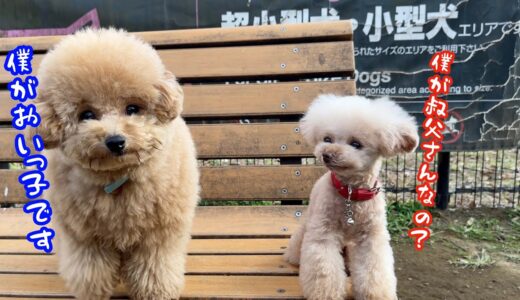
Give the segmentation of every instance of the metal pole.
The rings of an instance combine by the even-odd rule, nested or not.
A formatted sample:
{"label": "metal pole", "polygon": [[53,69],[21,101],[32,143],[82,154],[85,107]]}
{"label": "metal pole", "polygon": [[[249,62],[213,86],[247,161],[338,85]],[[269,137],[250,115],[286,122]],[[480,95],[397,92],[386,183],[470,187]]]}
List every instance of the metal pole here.
{"label": "metal pole", "polygon": [[450,152],[439,152],[438,155],[438,161],[437,170],[439,178],[437,184],[437,192],[436,207],[443,210],[448,208],[449,200],[450,196],[449,189],[449,184],[450,162]]}

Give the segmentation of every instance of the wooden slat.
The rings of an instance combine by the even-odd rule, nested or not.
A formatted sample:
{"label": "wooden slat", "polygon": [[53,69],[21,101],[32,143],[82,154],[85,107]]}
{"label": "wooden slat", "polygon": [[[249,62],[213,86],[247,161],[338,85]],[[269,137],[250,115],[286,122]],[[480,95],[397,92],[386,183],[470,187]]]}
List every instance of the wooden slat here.
{"label": "wooden slat", "polygon": [[[198,157],[202,159],[207,158],[256,158],[265,157],[269,158],[295,156],[312,156],[312,148],[307,145],[299,132],[297,123],[289,122],[291,123],[267,123],[243,124],[189,125],[196,145]],[[16,134],[21,132],[14,129],[6,128],[0,128],[0,161],[21,161],[16,153],[13,142]]]}
{"label": "wooden slat", "polygon": [[[14,297],[9,296],[11,297],[0,297],[0,300],[32,300],[40,298],[41,297],[29,297],[31,298],[23,297],[12,296]],[[68,297],[66,298],[62,298],[64,297],[56,298],[46,297],[43,299],[48,300],[59,300],[68,299]]]}
{"label": "wooden slat", "polygon": [[[241,200],[245,201],[256,200],[297,200],[308,199],[312,186],[317,179],[326,172],[325,168],[318,166],[288,165],[284,166],[245,166],[215,167],[201,167],[201,173],[202,199],[210,201],[221,200]],[[18,176],[22,174],[25,170],[0,170],[0,203],[23,203],[27,201],[23,187],[18,181]]]}
{"label": "wooden slat", "polygon": [[[41,299],[41,297],[31,297],[29,298],[25,297],[11,296],[9,297],[0,297],[0,300],[28,300]],[[65,297],[55,298],[49,297],[45,297],[42,299],[49,300],[59,300],[68,299],[72,299],[72,297]],[[116,297],[115,299],[117,299]]]}
{"label": "wooden slat", "polygon": [[[16,134],[21,132],[11,128],[0,128],[0,161],[6,161],[11,162],[21,161],[20,157],[17,154],[14,148],[14,138]],[[30,147],[30,142],[29,145]]]}
{"label": "wooden slat", "polygon": [[189,244],[188,251],[191,254],[215,254],[219,255],[226,254],[282,254],[288,246],[288,239],[282,238],[273,238],[269,239],[259,238],[253,239],[192,239]]}
{"label": "wooden slat", "polygon": [[[230,28],[215,28],[159,31],[139,32],[133,32],[139,37],[155,46],[178,45],[200,45],[243,42],[258,42],[288,40],[305,38],[305,39],[328,38],[332,40],[337,39],[348,40],[352,40],[352,29],[351,22],[347,20],[342,21],[299,24],[246,27]],[[30,45],[36,50],[47,50],[62,39],[64,36],[39,36],[37,37],[27,37],[5,38],[0,38],[0,52],[8,51],[19,45],[24,44]]]}
{"label": "wooden slat", "polygon": [[312,156],[312,148],[305,143],[302,136],[299,132],[298,123],[264,123],[260,124],[228,124],[206,125],[192,125],[190,128],[194,138],[199,158],[223,158],[246,157],[265,157]]}
{"label": "wooden slat", "polygon": [[317,179],[326,172],[325,168],[318,166],[309,166],[294,165],[290,166],[256,167],[226,167],[202,168],[201,178],[202,186],[202,195],[203,199],[214,200],[279,200],[297,200],[308,199],[312,186]]}
{"label": "wooden slat", "polygon": [[10,170],[0,169],[0,203],[6,204],[11,203],[25,203],[27,200],[24,190],[23,186],[18,182],[18,178],[25,170]]}
{"label": "wooden slat", "polygon": [[[184,85],[185,98],[183,116],[187,118],[195,117],[248,116],[301,114],[305,112],[312,100],[320,94],[327,93],[332,93],[340,95],[353,95],[355,91],[355,82],[351,80],[337,80],[339,81],[311,82],[292,82],[268,84],[238,84]],[[18,102],[11,100],[8,91],[0,91],[0,122],[12,121],[10,111]]]}
{"label": "wooden slat", "polygon": [[[190,78],[229,77],[306,74],[338,72],[349,72],[354,70],[353,45],[351,41],[333,42],[317,43],[251,46],[226,47],[160,50],[159,54],[167,69],[173,72],[179,79]],[[37,74],[38,67],[41,62],[43,54],[34,55],[32,62],[33,74]],[[0,72],[0,82],[6,83],[12,80],[13,76],[2,68]],[[0,57],[0,61],[5,61],[5,55]],[[286,67],[281,67],[282,63]]]}
{"label": "wooden slat", "polygon": [[[236,237],[261,238],[289,237],[298,224],[300,217],[297,217],[305,210],[305,206],[214,206],[212,207],[198,207],[192,231],[193,238],[213,238],[217,237],[224,238]],[[22,210],[18,208],[6,208],[0,210],[0,237],[5,238],[25,237],[28,232],[35,230],[36,226],[29,215],[24,214]]]}
{"label": "wooden slat", "polygon": [[[186,274],[193,275],[298,275],[297,268],[285,262],[281,255],[191,255],[187,257],[186,270]],[[0,274],[5,273],[30,274],[58,274],[58,259],[56,255],[0,255]]]}
{"label": "wooden slat", "polygon": [[12,118],[10,114],[10,110],[17,104],[17,101],[12,100],[10,97],[9,91],[5,90],[0,90],[0,122],[3,122],[10,121]]}
{"label": "wooden slat", "polygon": [[[231,254],[238,255],[261,255],[266,254],[270,255],[277,254],[282,254],[286,248],[288,243],[288,239],[282,238],[257,238],[253,239],[192,239],[189,244],[188,249],[188,253],[194,255],[227,255]],[[9,254],[42,254],[40,250],[35,249],[33,245],[24,239],[0,239],[0,255]]]}
{"label": "wooden slat", "polygon": [[[192,298],[232,298],[265,299],[276,299],[274,298],[287,299],[302,298],[297,276],[208,276],[190,275],[186,277],[186,286],[181,297]],[[28,274],[0,274],[0,296],[9,297],[15,296],[26,297],[59,297],[72,296],[65,287],[63,281],[58,275]],[[126,294],[124,287],[119,286],[114,293],[115,296],[122,296]]]}
{"label": "wooden slat", "polygon": [[342,95],[355,95],[355,83],[352,79],[324,82],[292,82],[268,84],[191,85],[184,85],[185,97],[185,111],[183,116],[188,117],[223,116],[248,116],[271,115],[303,114],[310,104],[319,94],[330,93]]}
{"label": "wooden slat", "polygon": [[[330,42],[326,43],[296,44],[264,46],[224,47],[219,48],[166,50],[160,51],[161,58],[167,67],[180,78],[230,77],[268,75],[281,75],[307,73],[345,72],[354,70],[353,49],[352,42]],[[295,53],[293,49],[299,49]],[[285,63],[285,67],[280,66]]]}

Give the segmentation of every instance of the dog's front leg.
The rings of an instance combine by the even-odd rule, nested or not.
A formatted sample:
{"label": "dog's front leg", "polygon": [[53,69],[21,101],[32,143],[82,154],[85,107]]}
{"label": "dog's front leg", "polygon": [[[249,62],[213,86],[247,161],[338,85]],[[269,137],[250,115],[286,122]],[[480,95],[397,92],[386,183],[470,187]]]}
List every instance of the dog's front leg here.
{"label": "dog's front leg", "polygon": [[300,282],[305,298],[312,300],[341,300],[346,298],[347,294],[347,276],[345,270],[343,257],[341,253],[342,245],[340,241],[340,237],[334,234],[320,233],[312,232],[309,228],[304,235],[301,251],[300,270]]}
{"label": "dog's front leg", "polygon": [[360,241],[356,244],[348,248],[349,258],[349,269],[351,273],[353,293],[355,299],[372,300],[397,300],[396,287],[397,282],[394,271],[394,262],[392,250],[390,243],[390,237],[385,227],[375,228],[368,234],[366,238]]}
{"label": "dog's front leg", "polygon": [[78,300],[108,300],[112,293],[115,285],[118,279],[118,272],[120,264],[120,257],[116,250],[103,247],[95,243],[80,243],[71,238],[70,239],[64,231],[60,234],[60,246],[58,254],[59,258],[59,270],[60,274],[64,279],[68,287]]}
{"label": "dog's front leg", "polygon": [[288,247],[285,252],[284,255],[284,259],[288,262],[294,265],[299,265],[300,261],[301,251],[301,249],[303,238],[305,231],[305,222],[298,227],[298,228],[292,235],[290,239]]}
{"label": "dog's front leg", "polygon": [[184,286],[185,257],[186,246],[189,239],[188,235],[183,236],[167,237],[163,240],[150,240],[146,239],[138,246],[130,252],[125,254],[123,265],[123,272],[129,291],[131,299],[138,300],[163,300],[178,299]]}

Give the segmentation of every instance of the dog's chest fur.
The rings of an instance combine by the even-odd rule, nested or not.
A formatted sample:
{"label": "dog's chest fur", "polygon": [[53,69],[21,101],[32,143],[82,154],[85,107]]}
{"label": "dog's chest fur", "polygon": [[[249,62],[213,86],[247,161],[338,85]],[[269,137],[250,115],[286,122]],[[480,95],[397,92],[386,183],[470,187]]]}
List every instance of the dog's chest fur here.
{"label": "dog's chest fur", "polygon": [[373,199],[365,201],[353,201],[352,205],[354,224],[352,225],[347,224],[345,214],[346,209],[345,200],[334,188],[329,181],[330,175],[324,174],[316,183],[311,196],[310,206],[312,206],[309,210],[316,213],[315,216],[311,216],[312,222],[325,225],[326,231],[341,233],[345,243],[355,243],[363,240],[374,229],[386,226],[385,198],[383,194],[379,194]]}
{"label": "dog's chest fur", "polygon": [[148,230],[152,230],[159,221],[157,210],[164,209],[162,203],[168,199],[158,199],[152,187],[140,186],[128,181],[116,195],[106,194],[101,187],[86,188],[78,185],[76,193],[59,192],[54,195],[52,199],[62,225],[67,229],[74,232],[76,237],[87,239],[95,239],[110,244],[122,250],[134,244],[142,238]]}
{"label": "dog's chest fur", "polygon": [[[331,202],[333,214],[332,219],[335,219],[339,230],[343,232],[346,240],[359,239],[363,239],[363,236],[369,232],[375,223],[378,223],[384,220],[384,210],[381,212],[380,206],[384,206],[384,198],[379,196],[373,199],[365,201],[358,201],[360,202],[352,201],[352,207],[354,224],[347,224],[345,215],[346,209],[345,200],[342,196],[337,195],[336,194]],[[382,201],[383,205],[381,205]]]}
{"label": "dog's chest fur", "polygon": [[[96,242],[125,251],[147,238],[149,232],[182,227],[186,222],[186,211],[197,203],[183,194],[196,193],[196,191],[185,191],[177,186],[178,182],[182,180],[181,166],[173,164],[160,180],[150,180],[146,176],[146,172],[140,175],[139,183],[131,179],[114,194],[106,194],[102,185],[92,185],[85,179],[85,175],[73,167],[62,164],[55,164],[56,168],[49,171],[50,178],[53,183],[49,195],[59,226],[80,241],[91,242]],[[187,204],[190,200],[194,204]]]}

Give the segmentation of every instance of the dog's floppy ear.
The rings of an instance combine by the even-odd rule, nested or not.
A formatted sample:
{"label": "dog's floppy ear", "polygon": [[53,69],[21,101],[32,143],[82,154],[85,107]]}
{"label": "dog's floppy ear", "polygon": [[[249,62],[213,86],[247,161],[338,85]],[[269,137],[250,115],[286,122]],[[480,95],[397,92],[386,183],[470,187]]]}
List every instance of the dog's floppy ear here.
{"label": "dog's floppy ear", "polygon": [[330,94],[322,94],[313,100],[299,124],[300,131],[306,141],[309,145],[313,145],[318,142],[319,130],[320,126],[323,122],[323,118],[326,118],[328,111],[322,108],[327,108],[327,105],[323,105],[324,101],[325,102],[335,101],[338,97],[334,95]]}
{"label": "dog's floppy ear", "polygon": [[384,119],[383,126],[378,133],[380,142],[379,150],[383,156],[388,157],[399,154],[413,152],[417,147],[419,140],[415,119],[411,116],[403,109],[400,106],[386,98],[382,98],[374,101],[379,111],[384,113]]}
{"label": "dog's floppy ear", "polygon": [[155,113],[157,117],[162,123],[166,123],[174,119],[181,114],[183,107],[184,94],[182,89],[175,77],[170,71],[166,71],[163,76],[163,77],[159,83],[155,85],[160,94],[159,98],[155,105]]}
{"label": "dog's floppy ear", "polygon": [[310,119],[308,114],[307,114],[300,120],[299,125],[300,131],[306,142],[310,145],[314,144],[314,131],[311,120]]}
{"label": "dog's floppy ear", "polygon": [[40,92],[37,99],[35,101],[37,111],[41,118],[41,121],[38,127],[28,127],[27,131],[28,135],[31,139],[37,134],[41,136],[44,143],[45,149],[51,149],[57,147],[60,143],[62,139],[63,135],[63,127],[57,114],[55,110],[50,103],[46,99],[47,95],[43,92]]}

